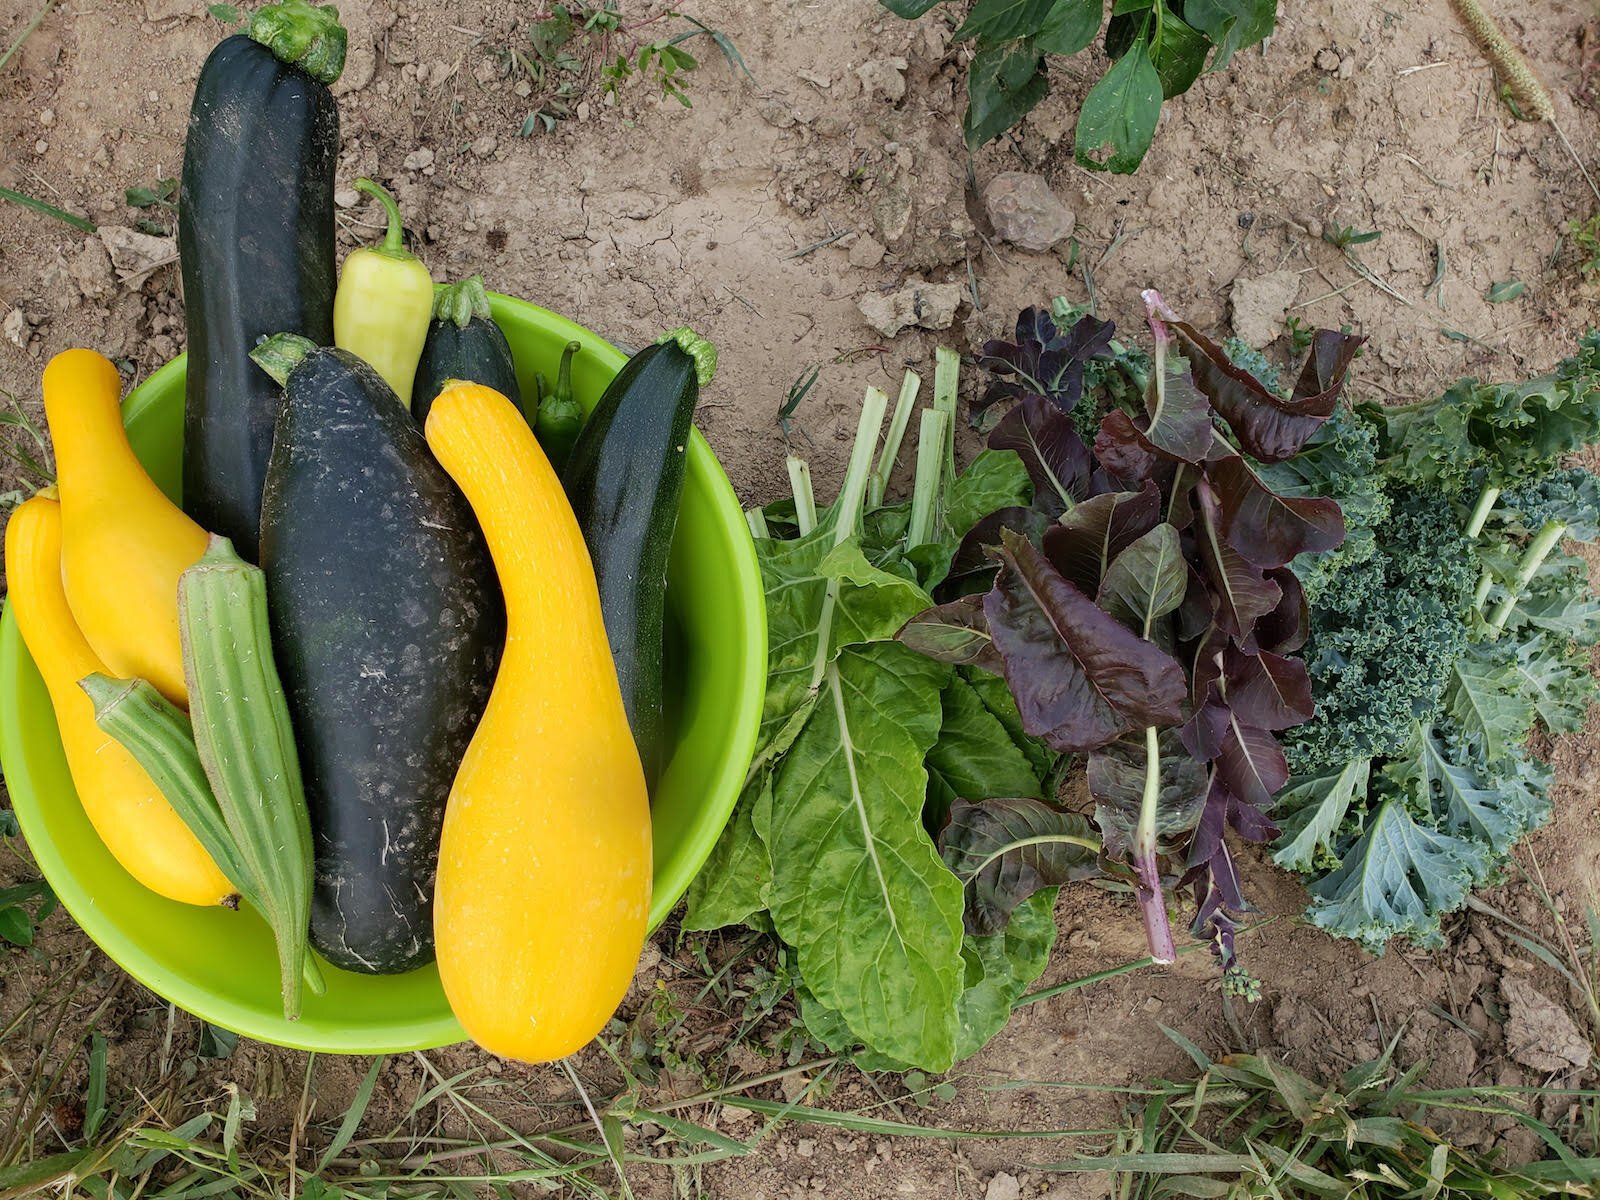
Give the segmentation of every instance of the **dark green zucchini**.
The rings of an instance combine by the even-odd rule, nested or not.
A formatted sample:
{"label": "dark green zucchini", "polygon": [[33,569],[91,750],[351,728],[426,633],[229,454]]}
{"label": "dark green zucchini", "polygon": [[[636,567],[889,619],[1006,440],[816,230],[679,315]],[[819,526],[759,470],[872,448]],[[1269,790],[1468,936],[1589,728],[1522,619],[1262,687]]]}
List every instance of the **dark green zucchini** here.
{"label": "dark green zucchini", "polygon": [[185,145],[178,220],[188,351],[184,432],[183,507],[202,527],[231,539],[242,556],[257,560],[261,498],[280,395],[274,382],[252,364],[248,354],[261,337],[288,330],[324,344],[332,342],[332,307],[336,281],[333,192],[339,145],[339,112],[328,85],[337,79],[344,61],[345,33],[332,6],[314,8],[300,0],[259,9],[248,33],[231,36],[216,46],[204,65],[194,94]]}
{"label": "dark green zucchini", "polygon": [[413,969],[432,958],[432,896],[442,816],[453,778],[487,700],[505,631],[501,595],[484,539],[463,496],[435,459],[410,414],[376,371],[345,350],[312,348],[301,339],[272,339],[256,352],[263,364],[287,379],[262,503],[262,564],[267,576],[274,649],[298,743],[316,852],[310,940],[330,962],[350,970],[385,974]]}
{"label": "dark green zucchini", "polygon": [[483,384],[508,397],[527,418],[530,409],[523,405],[510,345],[492,316],[482,278],[474,276],[436,291],[434,311],[417,369],[412,396],[412,414],[421,427],[432,404],[447,381],[454,379]]}
{"label": "dark green zucchini", "polygon": [[634,356],[611,383],[580,432],[563,475],[563,483],[587,543],[597,578],[605,625],[630,724],[648,780],[653,787],[663,764],[663,653],[666,570],[682,492],[687,446],[701,382],[714,370],[715,354],[709,345],[683,329]]}

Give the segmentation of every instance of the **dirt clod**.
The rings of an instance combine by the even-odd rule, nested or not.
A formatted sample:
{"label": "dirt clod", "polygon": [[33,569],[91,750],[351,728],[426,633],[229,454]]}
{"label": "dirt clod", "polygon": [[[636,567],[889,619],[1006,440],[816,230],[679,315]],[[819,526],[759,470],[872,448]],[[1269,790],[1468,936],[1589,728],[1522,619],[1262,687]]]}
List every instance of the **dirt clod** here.
{"label": "dirt clod", "polygon": [[984,1200],[1020,1200],[1022,1193],[1020,1181],[1014,1176],[1005,1172],[998,1172],[990,1180],[985,1189]]}
{"label": "dirt clod", "polygon": [[1300,284],[1299,275],[1292,270],[1281,269],[1264,275],[1235,279],[1230,294],[1233,327],[1237,336],[1250,346],[1258,349],[1266,346],[1283,333],[1286,311],[1296,300]]}
{"label": "dirt clod", "polygon": [[1072,234],[1076,216],[1054,194],[1045,180],[1038,175],[1012,171],[999,174],[985,187],[984,198],[987,215],[997,238],[1021,249],[1038,252],[1046,251]]}
{"label": "dirt clod", "polygon": [[858,309],[871,327],[886,337],[894,337],[904,329],[914,327],[932,330],[950,329],[965,297],[964,289],[957,283],[935,284],[914,280],[899,290],[890,294],[870,293],[858,298]]}
{"label": "dirt clod", "polygon": [[1500,991],[1507,1004],[1506,1039],[1509,1052],[1517,1062],[1540,1072],[1568,1071],[1585,1066],[1594,1052],[1566,1010],[1524,979],[1507,975],[1500,980]]}

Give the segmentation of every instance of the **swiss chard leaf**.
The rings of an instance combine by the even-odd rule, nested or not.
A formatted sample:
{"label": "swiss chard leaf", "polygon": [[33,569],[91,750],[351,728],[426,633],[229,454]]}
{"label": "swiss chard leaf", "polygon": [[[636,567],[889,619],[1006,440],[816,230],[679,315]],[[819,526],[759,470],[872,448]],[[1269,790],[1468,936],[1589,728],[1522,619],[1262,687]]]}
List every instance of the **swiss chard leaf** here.
{"label": "swiss chard leaf", "polygon": [[921,823],[928,782],[923,762],[940,731],[940,694],[949,670],[892,643],[846,648],[826,670],[818,707],[780,767],[775,787],[785,800],[773,805],[766,842],[783,850],[773,857],[769,904],[776,931],[797,951],[801,973],[819,1001],[840,1014],[857,1038],[884,1053],[930,1070],[945,1071],[954,1060],[956,1000],[963,984],[960,954],[962,885],[942,864]]}
{"label": "swiss chard leaf", "polygon": [[925,824],[937,833],[956,800],[981,801],[996,797],[1042,797],[1041,783],[1033,765],[1013,741],[1000,721],[986,708],[975,690],[960,676],[954,676],[941,695],[942,719],[939,737],[928,753],[929,797]]}
{"label": "swiss chard leaf", "polygon": [[710,930],[745,923],[767,907],[766,891],[771,879],[771,861],[766,847],[757,836],[751,813],[759,798],[771,806],[771,776],[764,771],[759,779],[747,787],[700,873],[694,878],[687,893],[683,928],[690,930]]}
{"label": "swiss chard leaf", "polygon": [[[1147,42],[1141,37],[1114,63],[1083,100],[1076,131],[1075,160],[1089,169],[1106,169],[1119,174],[1129,174],[1138,168],[1153,138],[1163,100],[1163,80],[1151,60]],[[1099,157],[1108,145],[1111,150],[1103,158]]]}
{"label": "swiss chard leaf", "polygon": [[944,860],[966,889],[965,926],[970,935],[989,936],[1003,930],[1014,908],[1041,889],[1098,874],[1098,841],[1084,818],[1031,798],[1002,798],[975,804],[958,800],[940,837]]}
{"label": "swiss chard leaf", "polygon": [[909,648],[931,659],[954,665],[966,665],[997,673],[1004,668],[990,636],[983,608],[983,596],[974,594],[927,609],[906,623],[897,634],[897,639]]}
{"label": "swiss chard leaf", "polygon": [[1027,469],[1017,454],[1001,450],[986,449],[980,452],[971,463],[952,483],[947,518],[950,528],[960,534],[970,530],[983,518],[996,511],[1030,504],[1033,497],[1033,485]]}
{"label": "swiss chard leaf", "polygon": [[1034,893],[1014,909],[1004,931],[988,937],[969,935],[963,940],[962,953],[965,961],[967,986],[958,1005],[957,1060],[965,1059],[986,1044],[1009,1021],[1015,1003],[1046,968],[1057,931],[1054,909],[1057,888],[1045,888]]}
{"label": "swiss chard leaf", "polygon": [[985,614],[1026,731],[1059,751],[1091,750],[1136,727],[1173,724],[1179,720],[1186,692],[1183,667],[1167,653],[1127,629],[1057,572],[1030,544],[1008,533],[999,556],[1002,565],[994,588],[985,599]]}

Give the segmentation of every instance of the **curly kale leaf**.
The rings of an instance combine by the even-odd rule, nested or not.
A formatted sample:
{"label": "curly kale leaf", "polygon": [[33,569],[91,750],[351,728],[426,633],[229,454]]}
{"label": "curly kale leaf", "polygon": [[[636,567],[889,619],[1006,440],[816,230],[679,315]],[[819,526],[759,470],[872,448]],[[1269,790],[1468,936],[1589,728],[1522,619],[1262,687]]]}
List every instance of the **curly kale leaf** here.
{"label": "curly kale leaf", "polygon": [[1386,467],[1393,475],[1412,484],[1436,488],[1448,496],[1484,486],[1510,488],[1544,474],[1565,455],[1600,438],[1600,331],[1591,331],[1582,338],[1578,353],[1560,363],[1554,373],[1523,384],[1484,384],[1474,379],[1462,379],[1438,399],[1379,411],[1385,426]]}
{"label": "curly kale leaf", "polygon": [[1500,499],[1500,514],[1506,525],[1506,531],[1514,536],[1531,537],[1552,520],[1565,526],[1565,537],[1582,542],[1591,542],[1600,536],[1600,479],[1584,468],[1560,469],[1505,492]]}
{"label": "curly kale leaf", "polygon": [[1391,506],[1378,465],[1378,439],[1376,426],[1363,415],[1341,406],[1307,443],[1299,455],[1280,463],[1258,466],[1257,471],[1263,482],[1280,494],[1291,497],[1331,497],[1339,502],[1347,526],[1344,544],[1332,552],[1299,556],[1291,565],[1314,606],[1338,572],[1371,559],[1378,549],[1377,529],[1387,520]]}
{"label": "curly kale leaf", "polygon": [[1284,393],[1280,370],[1261,352],[1253,348],[1237,337],[1229,337],[1223,341],[1223,350],[1233,364],[1251,374],[1267,389],[1280,395]]}
{"label": "curly kale leaf", "polygon": [[1310,638],[1304,652],[1318,706],[1314,719],[1287,735],[1286,748],[1296,775],[1319,775],[1354,760],[1396,754],[1404,748],[1414,721],[1431,721],[1437,716],[1455,664],[1466,650],[1470,630],[1464,618],[1477,576],[1476,564],[1449,508],[1421,494],[1400,493],[1371,558],[1347,565],[1327,582],[1312,611]]}

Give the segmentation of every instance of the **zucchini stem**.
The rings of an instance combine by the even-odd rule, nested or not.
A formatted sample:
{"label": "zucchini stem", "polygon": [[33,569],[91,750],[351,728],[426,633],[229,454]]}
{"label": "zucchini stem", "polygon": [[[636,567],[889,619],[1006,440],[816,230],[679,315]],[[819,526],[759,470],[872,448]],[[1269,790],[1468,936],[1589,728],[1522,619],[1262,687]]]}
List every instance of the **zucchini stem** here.
{"label": "zucchini stem", "polygon": [[869,484],[867,504],[868,511],[881,508],[922,383],[921,377],[912,371],[906,370],[889,428],[875,469]]}
{"label": "zucchini stem", "polygon": [[278,333],[267,338],[249,351],[249,358],[281,386],[286,386],[289,377],[310,352],[317,348],[314,342],[300,335],[292,333]]}

